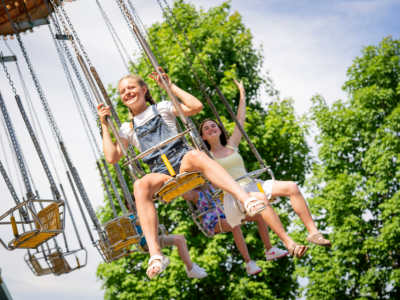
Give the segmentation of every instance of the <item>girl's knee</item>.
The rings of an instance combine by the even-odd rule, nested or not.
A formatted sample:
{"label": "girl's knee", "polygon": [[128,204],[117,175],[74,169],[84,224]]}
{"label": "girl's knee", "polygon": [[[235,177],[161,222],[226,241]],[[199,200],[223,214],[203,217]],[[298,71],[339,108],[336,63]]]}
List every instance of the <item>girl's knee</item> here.
{"label": "girl's knee", "polygon": [[290,182],[286,183],[288,184],[287,189],[288,187],[288,191],[290,195],[296,194],[300,194],[301,192],[298,186],[295,182],[290,181]]}
{"label": "girl's knee", "polygon": [[182,235],[176,235],[174,238],[174,243],[176,246],[184,244],[185,242],[186,241],[184,236]]}

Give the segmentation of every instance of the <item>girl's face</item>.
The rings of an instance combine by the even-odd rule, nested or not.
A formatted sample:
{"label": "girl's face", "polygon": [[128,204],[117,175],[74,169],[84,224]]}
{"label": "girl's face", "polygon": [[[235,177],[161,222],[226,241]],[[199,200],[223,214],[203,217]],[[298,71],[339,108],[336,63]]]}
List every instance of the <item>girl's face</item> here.
{"label": "girl's face", "polygon": [[219,140],[219,138],[222,133],[218,126],[215,122],[210,120],[211,121],[207,121],[203,124],[202,131],[202,139],[207,141],[209,142],[212,140]]}
{"label": "girl's face", "polygon": [[147,90],[146,86],[142,87],[133,79],[129,78],[126,78],[120,82],[119,86],[119,90],[121,98],[125,105],[129,107],[135,106],[139,104],[145,103],[145,95],[147,91]]}

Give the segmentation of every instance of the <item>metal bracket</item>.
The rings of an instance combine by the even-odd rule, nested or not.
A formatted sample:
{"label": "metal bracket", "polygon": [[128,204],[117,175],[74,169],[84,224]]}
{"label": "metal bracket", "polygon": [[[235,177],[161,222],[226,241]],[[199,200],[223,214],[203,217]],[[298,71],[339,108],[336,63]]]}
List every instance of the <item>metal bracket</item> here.
{"label": "metal bracket", "polygon": [[29,21],[24,21],[16,23],[15,24],[18,30],[29,29],[30,29],[37,26],[46,25],[50,24],[47,18],[43,18],[45,19],[41,19],[33,20],[31,24]]}
{"label": "metal bracket", "polygon": [[[69,39],[68,35],[58,34],[54,35],[56,36],[56,39],[61,40],[69,40]],[[72,35],[71,37],[72,41],[74,39]]]}
{"label": "metal bracket", "polygon": [[1,56],[0,59],[0,63],[3,62],[10,62],[17,61],[17,57],[15,56]]}

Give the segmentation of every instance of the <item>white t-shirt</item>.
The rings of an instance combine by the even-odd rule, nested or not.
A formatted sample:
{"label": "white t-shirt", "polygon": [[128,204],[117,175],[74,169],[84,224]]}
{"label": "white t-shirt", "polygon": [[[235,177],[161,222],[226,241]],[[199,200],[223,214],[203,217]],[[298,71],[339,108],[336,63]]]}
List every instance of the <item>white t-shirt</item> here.
{"label": "white t-shirt", "polygon": [[[164,121],[167,125],[174,133],[174,134],[178,134],[176,125],[175,120],[176,118],[172,111],[173,105],[171,101],[163,101],[157,104],[157,109]],[[137,149],[141,152],[141,150],[137,136],[134,130],[129,127],[130,122],[126,122],[121,125],[119,132],[119,136],[126,139],[131,144]],[[134,121],[137,128],[142,125],[151,119],[155,116],[152,108],[149,106],[145,111],[138,115],[134,117]]]}

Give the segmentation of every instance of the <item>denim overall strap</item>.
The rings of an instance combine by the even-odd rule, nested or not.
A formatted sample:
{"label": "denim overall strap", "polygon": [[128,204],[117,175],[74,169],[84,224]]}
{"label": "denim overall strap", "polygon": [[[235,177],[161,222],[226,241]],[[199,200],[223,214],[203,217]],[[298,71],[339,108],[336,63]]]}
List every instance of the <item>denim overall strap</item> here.
{"label": "denim overall strap", "polygon": [[[175,134],[167,125],[158,111],[156,105],[152,105],[151,108],[153,111],[155,116],[144,124],[137,127],[134,121],[134,129],[138,139],[142,152],[143,152],[150,148],[175,135]],[[189,150],[186,144],[180,138],[160,148],[161,152],[157,150],[144,157],[142,162],[148,164],[152,173],[163,173],[169,175],[168,171],[165,166],[161,158],[161,154],[166,154],[172,166],[177,169],[176,173],[179,173],[180,163],[184,154]]]}

